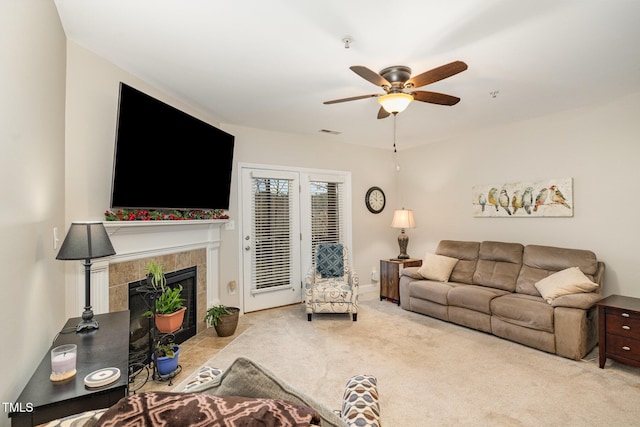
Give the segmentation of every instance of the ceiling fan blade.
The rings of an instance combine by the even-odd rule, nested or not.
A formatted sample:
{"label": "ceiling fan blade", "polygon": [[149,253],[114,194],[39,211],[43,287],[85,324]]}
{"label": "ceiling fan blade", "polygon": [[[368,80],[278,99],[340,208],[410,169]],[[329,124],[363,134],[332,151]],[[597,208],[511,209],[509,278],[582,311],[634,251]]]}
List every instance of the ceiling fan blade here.
{"label": "ceiling fan blade", "polygon": [[453,96],[445,94],[433,92],[425,91],[415,91],[410,93],[412,94],[415,100],[430,103],[451,106],[457,104],[460,100],[460,98]]}
{"label": "ceiling fan blade", "polygon": [[391,114],[382,107],[381,106],[378,112],[377,119],[383,119],[389,116]]}
{"label": "ceiling fan blade", "polygon": [[406,84],[411,84],[416,88],[430,84],[460,73],[468,68],[467,64],[461,61],[455,61],[450,63],[425,72],[410,79]]}
{"label": "ceiling fan blade", "polygon": [[383,77],[378,73],[364,66],[351,66],[350,69],[361,77],[375,85],[382,87],[383,86],[391,86],[391,84]]}
{"label": "ceiling fan blade", "polygon": [[381,94],[367,94],[369,95],[364,95],[352,97],[333,100],[323,102],[323,104],[332,104],[351,101],[368,98],[377,97],[381,96]]}

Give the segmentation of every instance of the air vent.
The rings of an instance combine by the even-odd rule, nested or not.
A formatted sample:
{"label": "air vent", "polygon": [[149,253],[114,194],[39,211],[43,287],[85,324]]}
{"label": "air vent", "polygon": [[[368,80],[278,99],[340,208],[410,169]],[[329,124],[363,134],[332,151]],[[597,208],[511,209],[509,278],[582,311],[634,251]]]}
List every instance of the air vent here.
{"label": "air vent", "polygon": [[325,133],[333,135],[338,135],[342,133],[342,132],[331,130],[326,129],[322,129],[318,132]]}

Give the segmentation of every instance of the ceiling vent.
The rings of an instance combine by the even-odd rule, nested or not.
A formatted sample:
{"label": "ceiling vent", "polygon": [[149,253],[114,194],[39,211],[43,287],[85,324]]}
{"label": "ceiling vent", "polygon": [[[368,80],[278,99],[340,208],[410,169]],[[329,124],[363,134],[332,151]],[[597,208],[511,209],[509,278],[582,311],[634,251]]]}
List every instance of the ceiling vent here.
{"label": "ceiling vent", "polygon": [[322,129],[318,132],[334,135],[340,135],[342,132],[331,130],[326,129]]}

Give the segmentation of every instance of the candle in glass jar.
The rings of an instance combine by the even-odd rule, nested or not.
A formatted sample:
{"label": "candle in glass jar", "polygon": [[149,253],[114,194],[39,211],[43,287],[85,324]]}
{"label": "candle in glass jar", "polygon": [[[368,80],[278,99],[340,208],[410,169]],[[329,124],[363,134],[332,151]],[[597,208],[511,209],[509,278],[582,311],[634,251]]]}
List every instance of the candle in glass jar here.
{"label": "candle in glass jar", "polygon": [[74,344],[69,344],[54,348],[51,352],[51,360],[52,372],[55,374],[67,373],[76,369],[76,358],[77,346]]}

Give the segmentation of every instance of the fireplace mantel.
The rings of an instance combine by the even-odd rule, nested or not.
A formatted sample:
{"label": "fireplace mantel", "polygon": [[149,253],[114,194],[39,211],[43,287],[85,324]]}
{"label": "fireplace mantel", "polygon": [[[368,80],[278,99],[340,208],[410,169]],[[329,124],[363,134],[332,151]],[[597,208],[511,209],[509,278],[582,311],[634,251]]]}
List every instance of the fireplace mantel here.
{"label": "fireplace mantel", "polygon": [[[107,221],[103,222],[116,252],[115,256],[92,260],[91,277],[91,296],[94,313],[109,313],[109,264],[165,255],[197,249],[206,249],[207,295],[207,306],[220,305],[219,292],[219,252],[222,226],[229,220],[171,220],[169,221]],[[74,311],[77,306],[78,313],[70,313],[71,317],[79,315],[84,299],[84,267],[79,263],[74,271],[75,281],[75,302],[71,306]]]}
{"label": "fireplace mantel", "polygon": [[171,220],[167,221],[107,221],[103,223],[115,249],[116,255],[111,258],[119,262],[171,253],[205,247],[212,245],[219,246],[220,238],[220,229],[228,220]]}

